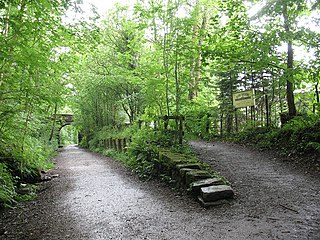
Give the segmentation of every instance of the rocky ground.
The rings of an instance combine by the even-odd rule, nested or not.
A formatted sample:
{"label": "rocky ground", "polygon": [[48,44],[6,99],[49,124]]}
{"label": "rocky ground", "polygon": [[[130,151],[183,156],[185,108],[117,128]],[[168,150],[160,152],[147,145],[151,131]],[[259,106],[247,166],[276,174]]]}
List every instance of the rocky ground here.
{"label": "rocky ground", "polygon": [[187,195],[176,191],[156,180],[144,182],[140,180],[127,169],[112,159],[93,154],[73,146],[64,148],[55,159],[57,167],[50,173],[60,176],[41,185],[42,190],[35,200],[19,204],[13,209],[2,211],[0,222],[0,239],[44,240],[69,239],[73,240],[88,239],[175,239],[209,239],[253,239],[320,239],[320,180],[318,175],[308,174],[271,155],[250,150],[241,146],[223,143],[214,143],[202,141],[195,141],[190,143],[198,153],[200,158],[222,174],[230,181],[236,194],[236,198],[227,204],[204,209],[193,199]]}

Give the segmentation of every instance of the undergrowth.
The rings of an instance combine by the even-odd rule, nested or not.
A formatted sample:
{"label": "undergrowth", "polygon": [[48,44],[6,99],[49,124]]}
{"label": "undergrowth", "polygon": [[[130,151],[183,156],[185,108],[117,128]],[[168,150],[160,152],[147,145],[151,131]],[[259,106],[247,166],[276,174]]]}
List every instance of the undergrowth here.
{"label": "undergrowth", "polygon": [[[146,179],[150,178],[156,174],[156,166],[159,160],[159,150],[164,148],[174,152],[189,155],[193,154],[191,148],[186,144],[179,145],[173,131],[160,130],[156,130],[146,127],[141,129],[136,126],[132,126],[117,134],[115,130],[108,131],[108,129],[104,128],[100,131],[87,143],[83,143],[82,146],[88,145],[91,151],[98,152],[106,156],[111,157],[121,162],[133,171],[140,177]],[[121,152],[111,149],[106,149],[103,147],[99,147],[99,141],[109,138],[123,138],[130,139],[127,150],[126,152]]]}
{"label": "undergrowth", "polygon": [[233,137],[233,140],[239,143],[251,144],[256,146],[261,149],[272,149],[278,151],[281,155],[288,156],[296,155],[303,156],[313,156],[317,157],[320,156],[320,121],[319,116],[315,115],[310,116],[298,116],[294,118],[287,123],[281,128],[265,128],[267,127],[252,128],[237,134]]}
{"label": "undergrowth", "polygon": [[39,179],[41,170],[48,170],[54,166],[51,160],[50,160],[54,154],[55,145],[49,145],[45,142],[34,137],[24,137],[24,141],[15,143],[10,139],[2,138],[8,141],[1,141],[0,148],[0,208],[5,207],[10,207],[16,202],[27,200],[32,198],[35,192],[33,190],[28,194],[20,194],[17,192],[21,183],[31,183],[35,182]]}

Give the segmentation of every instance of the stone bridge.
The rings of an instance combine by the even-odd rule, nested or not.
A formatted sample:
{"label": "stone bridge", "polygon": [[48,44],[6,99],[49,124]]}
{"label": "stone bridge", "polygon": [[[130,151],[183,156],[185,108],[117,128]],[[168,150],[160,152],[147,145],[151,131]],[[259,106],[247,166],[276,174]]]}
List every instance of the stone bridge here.
{"label": "stone bridge", "polygon": [[70,125],[74,122],[74,119],[73,114],[56,114],[55,119],[58,124],[59,124],[58,128],[57,133],[58,146],[61,146],[60,136],[60,132],[63,127]]}

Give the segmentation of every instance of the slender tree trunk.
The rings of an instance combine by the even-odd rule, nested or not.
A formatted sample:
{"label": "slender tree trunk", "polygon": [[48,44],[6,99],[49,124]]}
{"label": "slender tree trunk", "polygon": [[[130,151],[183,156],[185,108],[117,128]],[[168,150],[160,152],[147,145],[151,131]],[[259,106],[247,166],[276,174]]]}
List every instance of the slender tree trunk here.
{"label": "slender tree trunk", "polygon": [[51,142],[53,138],[54,134],[55,127],[56,121],[57,107],[57,103],[55,103],[54,114],[54,116],[52,126],[51,132],[49,140]]}
{"label": "slender tree trunk", "polygon": [[266,126],[269,127],[270,125],[270,120],[269,115],[270,117],[269,110],[269,103],[268,96],[269,95],[265,94],[265,101],[266,115]]}
{"label": "slender tree trunk", "polygon": [[288,106],[289,116],[295,116],[296,114],[296,108],[294,100],[294,95],[293,90],[294,92],[293,76],[292,72],[293,68],[293,53],[292,42],[291,37],[289,37],[291,33],[290,28],[290,23],[288,17],[288,12],[286,3],[284,2],[283,6],[283,10],[284,24],[285,31],[289,39],[287,43],[287,65],[286,82],[286,86],[287,102]]}
{"label": "slender tree trunk", "polygon": [[175,59],[175,68],[174,70],[176,90],[176,116],[179,116],[180,114],[180,89],[179,72],[179,65],[178,56],[178,52],[177,47],[179,46],[176,46]]}
{"label": "slender tree trunk", "polygon": [[225,114],[221,113],[220,120],[220,136],[222,139],[223,135],[223,119],[224,115]]}
{"label": "slender tree trunk", "polygon": [[[189,100],[192,100],[194,97],[195,78],[195,74],[196,58],[192,57],[191,61],[190,72],[189,92]],[[198,32],[198,25],[196,20],[193,27],[193,32],[192,43],[194,47],[197,38]]]}
{"label": "slender tree trunk", "polygon": [[165,87],[166,101],[167,113],[168,117],[170,115],[169,98],[169,72],[167,50],[167,33],[165,33],[163,47],[163,61],[165,72]]}
{"label": "slender tree trunk", "polygon": [[[192,59],[191,66],[190,74],[189,91],[189,100],[191,100],[198,95],[198,86],[201,76],[202,55],[201,51],[201,47],[205,38],[204,32],[206,28],[207,24],[207,16],[206,12],[203,12],[202,19],[202,23],[199,32],[199,28],[196,20],[193,29],[193,35],[192,42],[193,46],[197,45],[197,50],[195,58]],[[199,36],[199,40],[197,42],[197,40]]]}
{"label": "slender tree trunk", "polygon": [[207,18],[206,13],[203,13],[202,26],[201,24],[200,35],[201,35],[200,38],[198,45],[199,49],[198,51],[199,51],[197,60],[196,65],[196,72],[194,88],[194,96],[197,97],[198,95],[198,87],[201,77],[201,72],[202,58],[202,54],[201,47],[205,38],[204,32],[206,28],[207,24]]}
{"label": "slender tree trunk", "polygon": [[[315,88],[315,92],[316,102],[318,106],[320,102],[319,91],[318,87],[319,83],[316,83]],[[313,113],[317,112],[316,111],[316,104],[313,104]]]}

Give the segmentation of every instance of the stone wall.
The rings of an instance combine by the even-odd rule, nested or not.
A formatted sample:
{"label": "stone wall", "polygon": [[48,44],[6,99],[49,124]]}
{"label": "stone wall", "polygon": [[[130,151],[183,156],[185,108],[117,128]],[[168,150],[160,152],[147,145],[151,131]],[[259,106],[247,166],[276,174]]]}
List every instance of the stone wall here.
{"label": "stone wall", "polygon": [[[234,194],[232,188],[228,186],[225,180],[217,175],[215,172],[206,165],[198,161],[195,157],[171,152],[171,151],[164,149],[159,149],[159,153],[157,161],[154,162],[155,166],[155,172],[156,176],[165,175],[170,178],[177,188],[188,191],[199,200],[202,206],[206,207],[224,203],[229,199],[233,198]],[[124,138],[120,139],[114,138],[110,138],[99,141],[99,146],[108,149],[113,149],[120,152],[126,152],[128,145],[128,140]]]}

